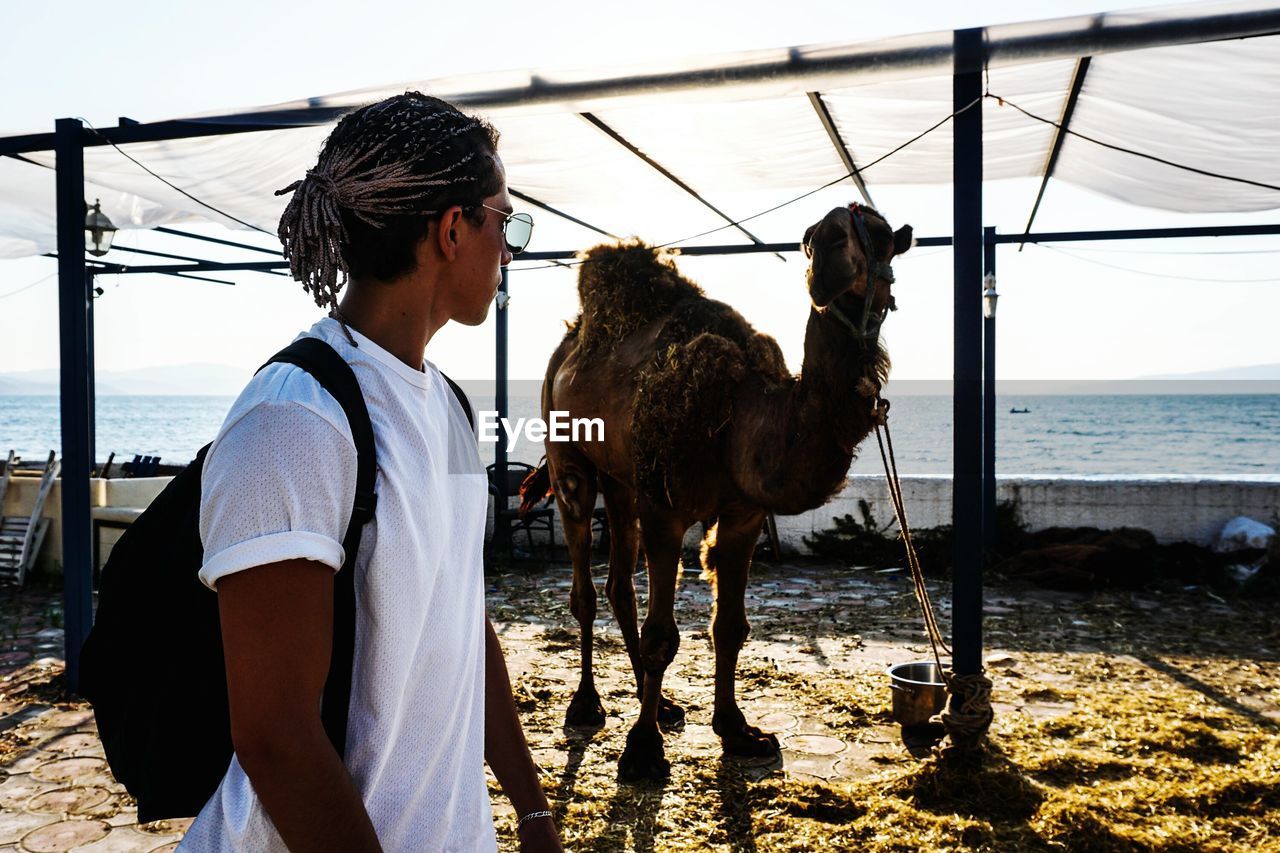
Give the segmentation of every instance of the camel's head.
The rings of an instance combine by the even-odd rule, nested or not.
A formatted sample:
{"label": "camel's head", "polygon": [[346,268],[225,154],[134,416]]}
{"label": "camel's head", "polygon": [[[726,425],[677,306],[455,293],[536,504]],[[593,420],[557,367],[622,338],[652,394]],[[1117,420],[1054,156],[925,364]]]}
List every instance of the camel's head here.
{"label": "camel's head", "polygon": [[[894,232],[878,211],[857,204],[832,209],[824,218],[806,231],[802,244],[806,255],[811,260],[807,281],[812,304],[821,313],[847,292],[850,310],[839,312],[857,319],[865,315],[881,319],[894,305],[891,289],[893,275],[890,263],[893,257],[907,251],[912,244],[912,228],[908,224]],[[869,312],[863,312],[869,282],[872,286]]]}

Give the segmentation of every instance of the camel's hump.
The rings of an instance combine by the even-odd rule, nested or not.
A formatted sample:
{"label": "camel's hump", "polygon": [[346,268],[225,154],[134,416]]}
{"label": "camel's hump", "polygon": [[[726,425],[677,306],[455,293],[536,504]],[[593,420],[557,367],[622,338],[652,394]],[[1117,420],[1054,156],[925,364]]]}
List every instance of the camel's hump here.
{"label": "camel's hump", "polygon": [[578,287],[581,308],[580,341],[593,350],[598,346],[608,349],[637,329],[668,314],[679,302],[703,296],[701,289],[679,273],[670,255],[637,240],[630,240],[615,244],[601,244],[586,251],[579,270]]}

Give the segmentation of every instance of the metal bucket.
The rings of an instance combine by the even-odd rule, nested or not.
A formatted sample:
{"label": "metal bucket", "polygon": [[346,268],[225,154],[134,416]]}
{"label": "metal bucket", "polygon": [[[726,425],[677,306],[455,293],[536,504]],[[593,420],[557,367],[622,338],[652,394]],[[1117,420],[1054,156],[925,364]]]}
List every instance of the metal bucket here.
{"label": "metal bucket", "polygon": [[928,722],[930,718],[942,710],[946,702],[946,689],[936,662],[921,661],[894,665],[886,671],[891,680],[892,704],[892,718],[903,727],[919,726]]}

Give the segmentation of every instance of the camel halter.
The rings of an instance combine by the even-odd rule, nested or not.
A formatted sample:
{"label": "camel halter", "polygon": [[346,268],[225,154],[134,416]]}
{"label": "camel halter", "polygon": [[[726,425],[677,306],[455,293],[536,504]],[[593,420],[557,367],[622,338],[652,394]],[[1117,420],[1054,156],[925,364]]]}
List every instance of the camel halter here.
{"label": "camel halter", "polygon": [[874,339],[878,337],[879,331],[888,311],[897,309],[891,298],[886,310],[878,313],[874,327],[868,330],[877,283],[882,280],[887,284],[895,283],[895,275],[890,263],[880,261],[875,254],[861,206],[857,202],[849,204],[849,208],[859,246],[868,264],[867,285],[860,322],[856,324],[832,302],[823,312],[829,312],[846,327],[854,338],[860,340]]}

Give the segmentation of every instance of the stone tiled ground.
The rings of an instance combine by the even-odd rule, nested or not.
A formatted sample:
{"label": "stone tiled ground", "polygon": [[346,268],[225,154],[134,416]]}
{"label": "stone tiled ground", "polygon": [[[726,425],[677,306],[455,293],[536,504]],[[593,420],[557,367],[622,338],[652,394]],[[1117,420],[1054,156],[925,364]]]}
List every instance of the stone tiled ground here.
{"label": "stone tiled ground", "polygon": [[105,853],[129,851],[165,851],[174,849],[189,821],[162,821],[140,826],[131,799],[110,775],[90,709],[82,703],[62,700],[55,685],[62,669],[63,639],[60,598],[54,594],[29,591],[17,594],[3,589],[0,600],[0,851],[28,851],[32,853],[72,850]]}
{"label": "stone tiled ground", "polygon": [[[533,571],[495,575],[489,579],[488,608],[505,648],[526,730],[570,849],[676,849],[696,845],[756,850],[753,834],[786,817],[775,810],[751,813],[751,785],[837,786],[912,772],[916,762],[904,748],[889,715],[885,665],[928,657],[908,578],[901,572],[878,573],[835,566],[758,566],[747,596],[752,635],[741,655],[738,695],[748,719],[778,734],[783,750],[780,762],[724,760],[711,728],[713,659],[708,628],[710,588],[690,570],[682,580],[676,611],[684,639],[666,680],[666,692],[688,710],[686,725],[665,735],[673,776],[666,785],[635,789],[617,783],[612,773],[637,707],[620,635],[603,597],[603,567],[596,567],[602,605],[596,631],[597,683],[610,717],[598,733],[562,727],[563,714],[578,679],[577,626],[568,611],[569,569],[558,565]],[[996,589],[987,598],[988,665],[996,679],[996,736],[1020,737],[1076,710],[1083,663],[1145,673],[1273,731],[1280,721],[1275,623],[1204,591],[1090,596]],[[147,851],[172,849],[186,825],[175,821],[140,826],[128,797],[110,776],[88,707],[56,695],[62,642],[58,596],[50,591],[0,597],[0,851]],[[1257,641],[1246,654],[1237,635],[1220,632],[1195,637],[1186,627],[1208,621],[1232,625]],[[513,814],[491,780],[500,839],[510,845]],[[679,815],[683,803],[693,809],[706,784],[716,785],[716,814]],[[946,625],[950,599],[936,583],[933,598]],[[1197,668],[1196,657],[1218,660],[1211,673]],[[710,819],[711,835],[699,835],[688,827]],[[643,612],[644,578],[636,578]],[[759,849],[790,846],[777,839]]]}

